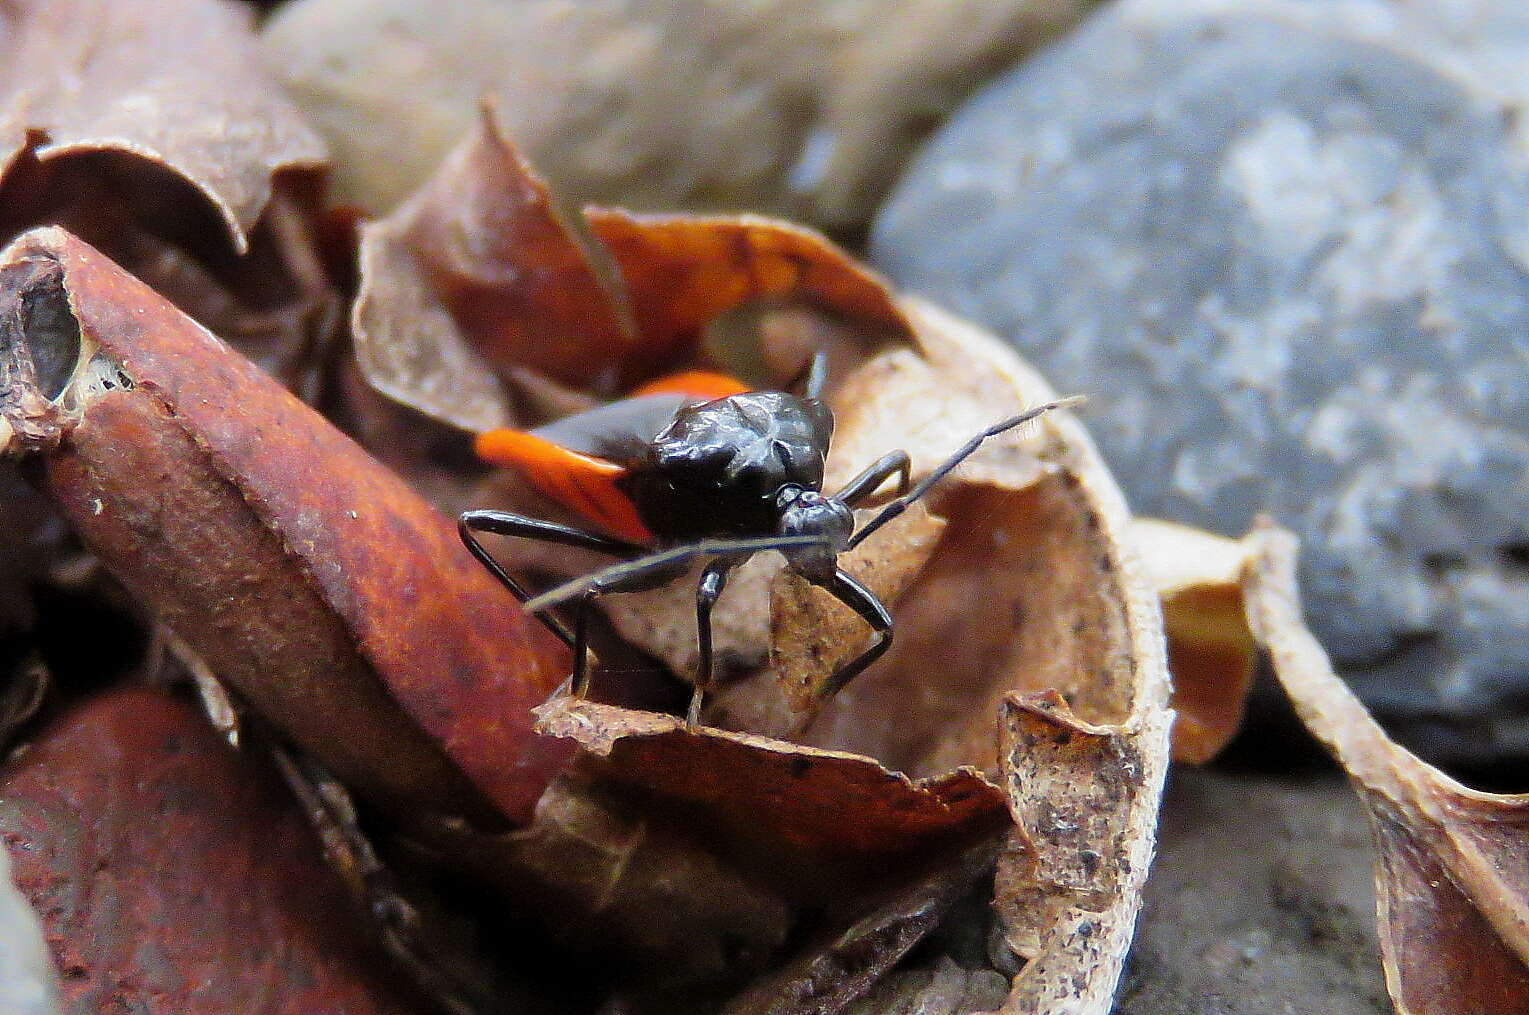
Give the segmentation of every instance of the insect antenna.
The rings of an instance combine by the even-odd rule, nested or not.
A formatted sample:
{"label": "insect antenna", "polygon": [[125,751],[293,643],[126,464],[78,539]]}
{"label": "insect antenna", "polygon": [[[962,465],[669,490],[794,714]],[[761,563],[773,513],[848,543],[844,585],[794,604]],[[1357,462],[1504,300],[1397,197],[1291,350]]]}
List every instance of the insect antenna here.
{"label": "insect antenna", "polygon": [[878,529],[902,513],[973,453],[988,439],[1025,424],[1050,411],[1075,405],[1085,401],[1084,396],[1072,396],[1041,405],[991,426],[972,438],[905,494],[889,503],[849,539],[848,548],[853,548]]}
{"label": "insect antenna", "polygon": [[736,539],[708,539],[674,547],[600,569],[535,596],[525,602],[525,610],[535,613],[569,602],[588,592],[615,591],[621,586],[644,575],[683,566],[700,557],[751,554],[768,550],[783,550],[818,545],[831,545],[831,537],[819,535],[794,535]]}

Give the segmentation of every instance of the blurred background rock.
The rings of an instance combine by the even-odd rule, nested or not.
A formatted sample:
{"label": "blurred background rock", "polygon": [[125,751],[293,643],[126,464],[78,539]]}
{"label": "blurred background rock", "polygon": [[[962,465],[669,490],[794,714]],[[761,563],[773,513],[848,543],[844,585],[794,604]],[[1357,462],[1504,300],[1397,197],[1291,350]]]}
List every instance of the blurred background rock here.
{"label": "blurred background rock", "polygon": [[1511,780],[1529,754],[1529,139],[1520,113],[1529,94],[1529,11],[1514,3],[1377,3],[1366,0],[1130,0],[1108,7],[1061,43],[1003,75],[958,112],[919,156],[874,225],[873,259],[897,281],[1005,334],[1060,388],[1091,394],[1090,425],[1136,510],[1234,534],[1267,511],[1302,535],[1307,618],[1346,676],[1397,737],[1430,759]]}
{"label": "blurred background rock", "polygon": [[280,8],[263,33],[269,64],[328,140],[336,160],[335,197],[378,215],[418,187],[473,121],[481,97],[496,101],[507,132],[565,199],[653,210],[681,208],[781,213],[844,234],[856,235],[922,136],[981,82],[1077,20],[1090,0],[439,0],[297,0]]}

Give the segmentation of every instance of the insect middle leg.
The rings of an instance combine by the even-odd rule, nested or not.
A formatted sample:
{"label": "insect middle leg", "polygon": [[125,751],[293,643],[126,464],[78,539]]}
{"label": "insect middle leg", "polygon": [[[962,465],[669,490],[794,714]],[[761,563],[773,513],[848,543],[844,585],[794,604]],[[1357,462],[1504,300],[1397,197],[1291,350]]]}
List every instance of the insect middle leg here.
{"label": "insect middle leg", "polygon": [[875,640],[857,656],[836,670],[821,692],[823,697],[833,696],[860,673],[883,655],[891,646],[893,638],[893,624],[891,616],[879,599],[859,582],[842,570],[836,570],[830,579],[815,582],[857,613],[875,631]]}

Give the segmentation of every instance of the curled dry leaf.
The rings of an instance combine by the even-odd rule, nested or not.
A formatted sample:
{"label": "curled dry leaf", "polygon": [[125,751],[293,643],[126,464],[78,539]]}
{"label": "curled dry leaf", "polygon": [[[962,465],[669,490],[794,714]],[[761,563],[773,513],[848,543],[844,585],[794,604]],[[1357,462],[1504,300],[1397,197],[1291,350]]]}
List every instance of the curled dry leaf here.
{"label": "curled dry leaf", "polygon": [[1260,644],[1271,654],[1276,674],[1308,728],[1340,762],[1369,812],[1377,852],[1376,875],[1378,922],[1388,989],[1402,1015],[1477,1015],[1529,1011],[1529,795],[1501,795],[1472,791],[1393,743],[1332,669],[1328,656],[1303,624],[1295,578],[1296,540],[1291,534],[1266,525],[1249,536],[1246,587],[1249,621]]}
{"label": "curled dry leaf", "polygon": [[605,394],[615,379],[609,371],[633,343],[612,292],[596,274],[586,254],[553,206],[551,194],[498,131],[491,108],[485,108],[474,131],[456,148],[425,187],[384,221],[364,226],[361,243],[361,285],[352,315],[358,361],[368,380],[386,394],[429,415],[474,430],[490,429],[514,418],[510,402],[492,379],[516,367],[531,368],[558,380],[599,388],[603,364]]}
{"label": "curled dry leaf", "polygon": [[[540,729],[584,747],[591,776],[720,834],[746,866],[776,848],[882,860],[942,848],[1004,820],[1002,804],[1019,823],[1004,852],[1000,905],[1011,945],[1025,961],[1006,1011],[1102,1013],[1109,1004],[1137,910],[1167,758],[1167,687],[1157,601],[1124,546],[1127,510],[1078,424],[1056,414],[996,440],[929,498],[930,511],[880,532],[853,567],[878,570],[899,628],[891,653],[813,718],[816,694],[836,658],[864,644],[865,630],[852,624],[804,633],[821,606],[766,562],[752,583],[730,583],[716,617],[735,685],[714,697],[708,722],[726,719],[746,732],[688,729],[672,717],[588,702],[555,701],[541,711]],[[894,447],[910,451],[915,478],[926,474],[974,433],[1055,395],[995,340],[922,305],[896,301],[877,278],[811,233],[766,220],[636,216],[595,209],[586,224],[620,274],[618,318],[636,327],[630,346],[590,343],[583,352],[584,388],[594,393],[705,360],[701,334],[722,315],[762,301],[807,305],[849,325],[835,333],[830,401],[840,415],[826,484],[831,488]],[[373,382],[418,410],[463,422],[439,408],[442,393],[476,391],[453,371],[471,370],[489,347],[464,335],[468,316],[425,265],[447,263],[448,253],[409,247],[514,221],[528,207],[545,207],[545,192],[526,183],[524,166],[486,124],[443,172],[486,180],[433,185],[410,214],[379,226],[355,321],[359,343],[402,341],[423,306],[431,333],[421,353],[379,349],[371,361],[416,364]],[[680,582],[672,589],[610,597],[604,607],[617,630],[684,676],[694,664],[694,593]],[[785,386],[811,350],[812,327],[760,330],[770,385]],[[495,547],[506,559],[559,579],[590,569],[586,557],[512,542]],[[513,279],[514,261],[536,248],[530,240],[472,246],[491,255],[479,277]],[[496,487],[490,504],[545,515],[545,503],[512,499],[513,483]],[[497,388],[486,401],[493,422],[517,418],[511,397]],[[802,745],[750,734],[801,731]],[[767,865],[752,876],[792,894]],[[777,644],[760,622],[773,598]],[[449,198],[463,186],[475,196],[466,211]],[[526,362],[496,362],[492,372],[509,377]]]}
{"label": "curled dry leaf", "polygon": [[[230,752],[189,704],[147,688],[124,688],[102,694],[50,724],[0,775],[0,839],[9,850],[17,885],[41,917],[49,948],[63,974],[61,992],[68,1011],[131,1010],[153,1015],[202,1011],[393,1013],[418,1012],[399,983],[385,976],[360,921],[352,916],[337,878],[323,865],[310,830],[272,773]],[[0,971],[16,956],[8,940],[0,955]],[[23,981],[0,977],[0,997]],[[6,1012],[44,1010],[5,1005]]]}
{"label": "curled dry leaf", "polygon": [[[196,187],[216,209],[239,253],[248,250],[249,234],[270,198],[273,174],[285,169],[318,167],[324,159],[324,146],[261,70],[247,12],[212,0],[164,0],[149,4],[120,4],[75,0],[26,0],[6,6],[4,29],[8,44],[6,86],[0,123],[0,174],[6,173],[27,150],[42,164],[85,153],[121,152],[162,165]],[[174,58],[145,60],[144,54],[163,51],[167,40],[174,40]]]}
{"label": "curled dry leaf", "polygon": [[[1002,440],[931,498],[943,525],[900,535],[890,528],[865,544],[918,573],[893,609],[899,636],[888,656],[846,689],[805,733],[806,746],[739,733],[686,729],[678,719],[561,699],[542,709],[540,727],[608,758],[607,777],[636,783],[660,798],[702,806],[714,824],[748,827],[751,837],[827,852],[890,856],[981,828],[1004,797],[1018,825],[1001,860],[998,904],[1016,953],[1026,960],[1005,1010],[1016,1012],[1102,1012],[1108,1009],[1139,903],[1167,758],[1167,688],[1155,599],[1123,544],[1128,519],[1122,500],[1077,424],[1057,415],[1036,423],[1034,437]],[[994,340],[921,304],[904,306],[916,329],[917,352],[895,347],[871,359],[843,387],[858,394],[841,416],[841,449],[909,447],[917,478],[990,421],[1055,396]],[[766,668],[732,687],[712,716],[779,714],[781,710],[737,707],[744,688],[758,683],[766,696],[793,686]],[[829,655],[863,643],[863,629],[828,642]],[[869,457],[831,461],[830,473],[848,476]],[[811,672],[812,664],[795,661],[791,673]],[[800,956],[802,969],[829,959]],[[999,773],[996,785],[977,772]]]}
{"label": "curled dry leaf", "polygon": [[14,429],[13,447],[40,453],[48,490],[80,534],[111,570],[224,679],[346,782],[408,824],[456,814],[490,822],[524,820],[569,751],[531,733],[528,713],[564,676],[566,655],[465,552],[453,527],[389,472],[267,376],[83,243],[58,229],[23,235],[0,258],[0,375],[10,379],[0,413]]}
{"label": "curled dry leaf", "polygon": [[[8,6],[0,19],[0,47],[8,72],[0,99],[0,235],[6,238],[38,224],[61,224],[87,240],[310,399],[317,396],[320,361],[339,324],[338,303],[319,253],[317,171],[325,155],[321,144],[258,64],[248,15],[215,0],[179,0],[147,4],[115,4],[83,0],[29,0]],[[173,58],[143,59],[143,53],[164,53],[166,40],[173,40]]]}
{"label": "curled dry leaf", "polygon": [[495,125],[492,109],[484,109],[478,123],[425,187],[391,215],[363,229],[360,290],[351,316],[359,364],[369,383],[393,398],[436,419],[472,430],[487,430],[518,419],[516,400],[491,379],[495,376],[519,390],[518,372],[528,369],[605,397],[694,359],[706,328],[728,312],[765,299],[805,301],[850,321],[873,336],[907,337],[909,324],[878,278],[811,229],[753,217],[636,216],[616,209],[588,209],[579,223],[560,217],[552,195]]}
{"label": "curled dry leaf", "polygon": [[1130,535],[1162,600],[1169,664],[1174,690],[1173,756],[1176,760],[1199,764],[1210,760],[1232,739],[1241,722],[1256,663],[1256,647],[1247,625],[1241,581],[1247,550],[1240,542],[1176,524],[1152,519],[1135,519]]}

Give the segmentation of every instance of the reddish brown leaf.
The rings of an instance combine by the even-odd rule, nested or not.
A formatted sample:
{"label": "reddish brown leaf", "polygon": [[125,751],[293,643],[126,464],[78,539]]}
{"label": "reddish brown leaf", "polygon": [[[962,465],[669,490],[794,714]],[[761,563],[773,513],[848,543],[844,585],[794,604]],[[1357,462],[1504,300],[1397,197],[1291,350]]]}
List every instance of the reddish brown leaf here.
{"label": "reddish brown leaf", "polygon": [[698,342],[702,328],[729,311],[760,299],[807,301],[847,318],[869,332],[908,339],[912,329],[885,282],[813,230],[758,216],[637,215],[613,208],[587,208],[584,214],[591,231],[612,254],[625,282],[644,354],[664,361]]}
{"label": "reddish brown leaf", "polygon": [[[325,148],[262,70],[245,11],[210,0],[166,0],[146,4],[93,2],[89,0],[25,0],[7,8],[7,92],[0,120],[0,175],[7,171],[29,144],[43,163],[83,153],[121,152],[165,166],[197,188],[215,206],[239,252],[248,249],[248,235],[270,198],[272,175],[284,169],[320,165]],[[166,58],[145,59],[152,52]]]}
{"label": "reddish brown leaf", "polygon": [[592,753],[610,759],[609,775],[687,802],[706,804],[733,822],[746,823],[791,843],[828,854],[903,851],[968,828],[1002,812],[1003,795],[976,772],[964,768],[932,780],[915,782],[866,758],[840,752],[819,751],[784,742],[703,727],[688,728],[679,717],[629,710],[561,697],[539,710],[538,728],[549,735],[570,738]]}
{"label": "reddish brown leaf", "polygon": [[504,422],[509,414],[490,378],[494,372],[507,377],[515,367],[535,369],[561,381],[609,393],[616,378],[611,370],[633,343],[616,300],[595,274],[587,255],[557,214],[548,190],[497,130],[491,109],[485,108],[475,131],[451,154],[426,187],[384,220],[363,229],[361,289],[352,315],[359,360],[369,380],[384,392],[433,415],[482,430]]}
{"label": "reddish brown leaf", "polygon": [[512,821],[525,820],[550,775],[563,765],[567,748],[532,736],[528,712],[567,672],[563,652],[461,546],[454,529],[399,480],[273,381],[91,249],[59,230],[38,230],[13,243],[0,264],[9,324],[0,365],[25,374],[38,362],[55,362],[60,398],[48,403],[31,381],[12,388],[26,402],[0,406],[30,447],[44,450],[49,489],[87,542],[117,575],[220,674],[349,783],[414,822],[442,812],[478,811],[478,793]]}
{"label": "reddish brown leaf", "polygon": [[1472,791],[1393,743],[1332,669],[1326,653],[1303,624],[1295,578],[1296,540],[1291,534],[1266,525],[1250,536],[1245,588],[1252,631],[1273,659],[1276,673],[1306,726],[1340,762],[1370,814],[1377,850],[1376,876],[1378,921],[1388,988],[1401,1015],[1480,1015],[1529,1011],[1529,794],[1501,795]]}
{"label": "reddish brown leaf", "polygon": [[396,1013],[415,1011],[399,983],[384,975],[385,960],[368,941],[335,876],[324,866],[311,832],[272,773],[230,753],[189,705],[156,691],[134,688],[106,693],[53,723],[0,776],[0,836],[11,853],[17,884],[39,913],[54,958],[62,972],[62,994],[71,1011],[133,1010],[153,1015],[201,1011]]}

